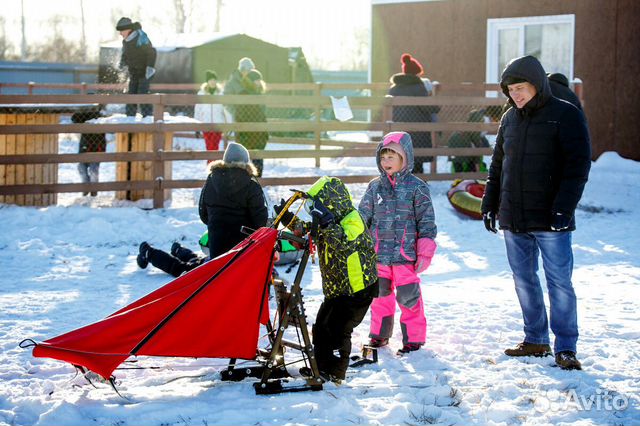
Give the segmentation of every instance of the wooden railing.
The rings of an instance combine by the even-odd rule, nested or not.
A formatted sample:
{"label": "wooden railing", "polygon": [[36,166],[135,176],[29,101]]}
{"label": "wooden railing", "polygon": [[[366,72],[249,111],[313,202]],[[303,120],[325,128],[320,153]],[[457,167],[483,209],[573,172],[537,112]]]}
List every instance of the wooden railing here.
{"label": "wooden railing", "polygon": [[[303,132],[314,134],[313,138],[279,136],[270,138],[270,142],[313,145],[314,149],[250,151],[251,157],[261,159],[286,158],[314,158],[318,167],[322,158],[349,157],[371,157],[375,155],[376,142],[336,141],[321,137],[327,131],[359,131],[376,132],[380,135],[392,131],[424,131],[432,133],[433,147],[415,149],[416,156],[434,156],[431,172],[421,177],[431,180],[451,180],[455,178],[484,178],[486,173],[437,173],[436,166],[437,157],[491,155],[491,148],[446,148],[446,141],[441,135],[456,131],[496,133],[498,123],[443,122],[431,123],[399,123],[391,121],[392,107],[403,105],[433,105],[466,108],[503,105],[505,99],[473,96],[394,97],[374,96],[349,97],[351,109],[381,110],[381,117],[375,121],[340,122],[323,120],[320,111],[331,108],[330,97],[318,95],[324,86],[303,84],[278,86],[270,85],[271,90],[306,90],[310,87],[314,88],[314,95],[294,96],[280,95],[258,96],[239,95],[231,96],[200,96],[188,94],[112,95],[99,94],[87,95],[0,95],[0,106],[14,106],[57,104],[67,105],[145,103],[153,105],[153,123],[91,124],[6,125],[0,126],[0,141],[12,135],[79,133],[149,133],[153,135],[154,147],[153,152],[131,152],[64,154],[22,154],[0,155],[0,166],[35,164],[52,164],[86,162],[115,162],[152,161],[155,179],[150,181],[103,182],[87,184],[79,183],[25,184],[0,186],[0,195],[101,191],[153,190],[153,204],[155,208],[162,207],[164,189],[202,187],[204,180],[177,180],[163,179],[163,172],[169,162],[181,160],[213,160],[222,158],[222,152],[208,151],[166,151],[163,146],[167,134],[177,135],[199,131],[221,131],[226,133],[244,131],[263,131],[280,134]],[[315,112],[309,120],[270,120],[265,123],[230,123],[226,124],[164,123],[164,113],[169,106],[184,105],[192,106],[197,103],[217,103],[226,105],[257,104],[280,108],[309,108]],[[285,177],[265,177],[260,179],[262,185],[276,185],[307,184],[315,181],[318,176],[289,176]],[[347,183],[366,182],[375,176],[338,176]],[[378,90],[377,85],[355,85],[362,90]],[[351,88],[353,85],[331,85],[331,88]],[[86,85],[88,90],[94,90],[93,85]]]}

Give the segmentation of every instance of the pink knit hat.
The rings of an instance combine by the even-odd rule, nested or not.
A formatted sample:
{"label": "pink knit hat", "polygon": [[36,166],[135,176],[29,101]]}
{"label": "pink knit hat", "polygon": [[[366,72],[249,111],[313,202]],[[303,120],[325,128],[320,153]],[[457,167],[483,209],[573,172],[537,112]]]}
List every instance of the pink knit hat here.
{"label": "pink knit hat", "polygon": [[382,149],[389,149],[395,152],[402,157],[403,165],[403,170],[407,165],[406,153],[399,141],[404,136],[405,132],[392,132],[385,136],[382,142]]}

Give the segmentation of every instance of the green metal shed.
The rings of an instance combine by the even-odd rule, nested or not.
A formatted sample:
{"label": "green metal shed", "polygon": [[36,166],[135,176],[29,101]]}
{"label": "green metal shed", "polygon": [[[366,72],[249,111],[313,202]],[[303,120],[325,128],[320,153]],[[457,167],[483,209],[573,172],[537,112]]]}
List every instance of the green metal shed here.
{"label": "green metal shed", "polygon": [[[215,70],[220,80],[225,81],[237,66],[240,58],[251,57],[267,83],[312,82],[313,80],[308,64],[300,48],[286,48],[243,34],[178,34],[163,39],[148,32],[149,37],[157,50],[156,73],[152,83],[199,83],[204,81],[204,74],[207,69]],[[100,49],[99,81],[105,83],[121,81],[124,76],[117,70],[120,56],[121,40],[103,44]]]}

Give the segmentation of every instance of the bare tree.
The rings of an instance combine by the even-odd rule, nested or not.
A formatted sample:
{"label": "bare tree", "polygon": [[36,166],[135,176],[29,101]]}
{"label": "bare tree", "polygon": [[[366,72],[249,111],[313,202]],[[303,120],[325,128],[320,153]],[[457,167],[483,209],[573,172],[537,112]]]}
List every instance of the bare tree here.
{"label": "bare tree", "polygon": [[360,28],[355,31],[355,34],[353,40],[354,45],[353,48],[353,52],[350,56],[352,57],[352,63],[349,65],[345,64],[353,70],[364,70],[368,69],[369,55],[370,31],[366,28]]}
{"label": "bare tree", "polygon": [[81,39],[82,61],[86,63],[87,57],[87,47],[86,38],[85,23],[84,4],[83,0],[79,0],[80,4],[81,20]]}
{"label": "bare tree", "polygon": [[0,15],[0,60],[8,60],[12,58],[9,51],[10,47],[9,41],[7,40],[6,33],[6,21],[4,17]]}
{"label": "bare tree", "polygon": [[22,60],[25,60],[28,53],[26,38],[26,25],[24,9],[24,0],[21,0],[21,37],[22,35],[21,44],[21,56]]}
{"label": "bare tree", "polygon": [[216,32],[220,32],[220,23],[222,8],[224,4],[223,5],[223,0],[217,0],[216,3],[216,7],[215,16],[216,16],[215,20],[214,31]]}
{"label": "bare tree", "polygon": [[190,23],[191,18],[193,13],[194,5],[194,0],[173,0],[174,7],[175,13],[175,17],[176,33],[185,33],[187,23]]}
{"label": "bare tree", "polygon": [[80,42],[70,40],[65,38],[63,28],[69,27],[69,16],[55,15],[48,21],[52,28],[53,36],[47,37],[44,43],[33,46],[30,50],[28,59],[36,61],[70,63],[77,62],[81,62],[84,55]]}

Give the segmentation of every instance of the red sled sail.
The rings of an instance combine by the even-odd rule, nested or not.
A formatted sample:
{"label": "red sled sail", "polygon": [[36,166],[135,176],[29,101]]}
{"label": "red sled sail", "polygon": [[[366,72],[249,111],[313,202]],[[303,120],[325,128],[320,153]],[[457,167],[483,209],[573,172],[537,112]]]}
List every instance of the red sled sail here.
{"label": "red sled sail", "polygon": [[177,357],[195,357],[252,359],[256,357],[260,324],[265,324],[269,321],[268,300],[268,283],[271,278],[273,257],[277,231],[271,228],[260,228],[230,251],[208,262],[110,315],[102,320],[37,344],[33,350],[34,357],[49,357],[87,368],[107,379],[124,360],[133,355]]}

